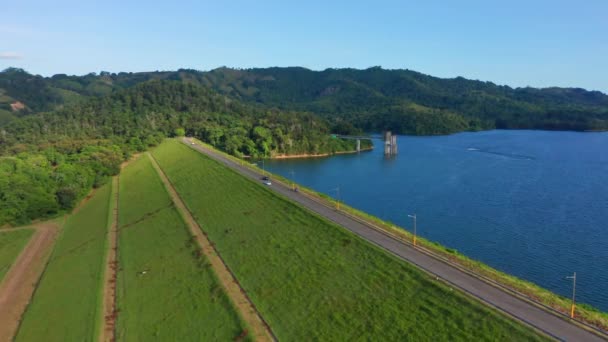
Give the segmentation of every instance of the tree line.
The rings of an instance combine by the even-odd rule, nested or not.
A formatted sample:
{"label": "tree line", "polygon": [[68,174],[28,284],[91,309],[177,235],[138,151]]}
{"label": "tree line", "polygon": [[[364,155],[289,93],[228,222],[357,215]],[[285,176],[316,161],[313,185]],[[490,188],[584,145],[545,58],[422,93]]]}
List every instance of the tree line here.
{"label": "tree line", "polygon": [[[71,209],[91,189],[102,185],[119,172],[121,163],[134,153],[143,151],[158,144],[166,137],[185,135],[193,136],[238,157],[267,158],[278,154],[329,153],[355,149],[354,141],[330,138],[331,127],[328,122],[310,113],[277,110],[243,104],[199,85],[176,81],[149,81],[107,96],[96,97],[47,112],[24,116],[0,127],[0,226],[7,223],[14,225],[25,223],[32,219],[50,217]],[[348,132],[354,127],[345,127]]]}
{"label": "tree line", "polygon": [[209,87],[229,98],[267,109],[278,108],[283,111],[312,112],[322,117],[333,125],[346,120],[361,130],[391,130],[398,133],[419,135],[446,134],[463,131],[501,128],[505,129],[600,130],[608,129],[608,96],[600,92],[574,88],[514,88],[459,77],[448,79],[434,77],[410,70],[388,70],[377,67],[365,69],[330,69],[315,71],[297,67],[284,68],[238,69],[220,68],[206,72],[184,69],[166,72],[116,73],[102,72],[80,76],[56,75],[49,77],[31,75],[20,69],[10,68],[0,73],[0,124],[10,119],[10,105],[6,99],[22,101],[27,106],[19,115],[52,110],[93,97],[107,96],[152,80],[171,80]]}

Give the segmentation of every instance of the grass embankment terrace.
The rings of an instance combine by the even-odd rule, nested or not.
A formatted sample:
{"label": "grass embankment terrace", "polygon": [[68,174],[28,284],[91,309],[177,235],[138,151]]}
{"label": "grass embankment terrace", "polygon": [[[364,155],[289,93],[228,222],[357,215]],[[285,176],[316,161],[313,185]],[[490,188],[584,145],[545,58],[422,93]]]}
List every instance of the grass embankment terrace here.
{"label": "grass embankment terrace", "polygon": [[0,231],[0,284],[2,281],[4,276],[8,271],[19,254],[30,239],[34,231],[33,229],[19,229],[17,230],[10,230]]}
{"label": "grass embankment terrace", "polygon": [[[502,272],[495,269],[479,261],[470,258],[453,249],[417,236],[417,246],[461,267],[466,270],[483,277],[521,295],[561,313],[570,316],[571,299],[559,295],[530,282]],[[341,202],[340,209],[345,212],[370,223],[377,227],[402,240],[409,243],[413,240],[413,234],[393,224],[348,206]],[[587,304],[577,303],[575,317],[584,322],[603,330],[608,331],[608,313],[603,312]],[[313,191],[315,190],[306,189],[310,194],[321,198],[331,205],[336,205],[336,200],[324,194]],[[283,178],[284,183],[288,184],[289,180]]]}
{"label": "grass embankment terrace", "polygon": [[117,324],[117,339],[132,341],[154,340],[165,341],[230,341],[243,334],[246,328],[218,282],[210,265],[190,235],[184,221],[175,208],[161,181],[148,158],[142,157],[125,168],[120,178],[118,259],[119,265],[117,296],[118,319]]}
{"label": "grass embankment terrace", "polygon": [[103,264],[105,252],[111,184],[107,184],[101,188],[74,214],[68,218],[32,299],[25,313],[15,340],[20,341],[92,341],[97,339],[97,333],[101,320],[99,308],[102,293]]}
{"label": "grass embankment terrace", "polygon": [[279,339],[292,340],[396,340],[406,338],[411,340],[543,340],[535,332],[476,301],[448,287],[411,265],[376,247],[344,229],[284,199],[262,186],[176,141],[172,140],[166,142],[152,152],[198,221],[271,327]]}
{"label": "grass embankment terrace", "polygon": [[[470,258],[453,249],[417,236],[417,245],[474,273],[487,278],[526,297],[549,307],[565,315],[569,315],[570,311],[571,300],[541,287],[535,284],[497,270],[479,261]],[[413,238],[412,233],[392,223],[378,218],[344,204],[340,201],[340,210],[369,223],[406,242],[411,242]],[[608,313],[599,310],[589,305],[578,303],[576,307],[575,317],[583,322],[607,331],[608,327]],[[314,197],[330,206],[336,206],[337,201],[329,196],[298,184],[299,191]],[[194,140],[200,145],[212,149],[230,159],[257,172],[262,173],[261,169],[256,165],[235,157],[224,152],[217,150],[212,146],[198,140]],[[293,184],[293,181],[279,175],[271,174],[272,178],[286,184]],[[265,173],[271,175],[266,169]]]}

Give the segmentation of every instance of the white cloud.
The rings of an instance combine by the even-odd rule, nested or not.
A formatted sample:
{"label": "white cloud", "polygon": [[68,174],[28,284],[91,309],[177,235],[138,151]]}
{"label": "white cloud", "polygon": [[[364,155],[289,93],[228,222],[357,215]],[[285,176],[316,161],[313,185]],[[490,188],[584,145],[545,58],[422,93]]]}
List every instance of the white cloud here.
{"label": "white cloud", "polygon": [[20,54],[15,52],[1,52],[0,50],[0,59],[7,59],[14,60],[21,59],[24,57]]}

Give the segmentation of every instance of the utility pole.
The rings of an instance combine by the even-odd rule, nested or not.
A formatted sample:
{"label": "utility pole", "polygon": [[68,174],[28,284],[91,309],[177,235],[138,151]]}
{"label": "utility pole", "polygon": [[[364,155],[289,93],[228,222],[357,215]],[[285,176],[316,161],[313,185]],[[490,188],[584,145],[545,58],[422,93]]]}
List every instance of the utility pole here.
{"label": "utility pole", "polygon": [[291,170],[289,173],[291,176],[292,186],[292,190],[295,191],[295,178],[294,180],[295,171]]}
{"label": "utility pole", "polygon": [[337,210],[340,210],[340,189],[338,185],[337,190]]}
{"label": "utility pole", "polygon": [[340,188],[339,186],[334,189],[331,190],[336,191],[337,195],[336,208],[338,210],[340,210]]}
{"label": "utility pole", "polygon": [[572,298],[571,307],[570,318],[574,318],[575,308],[575,300],[576,282],[576,271],[575,273],[574,271],[573,276],[569,276],[565,278],[568,279],[572,279],[573,283],[572,292]]}
{"label": "utility pole", "polygon": [[416,246],[417,240],[417,219],[416,214],[412,214],[407,216],[413,219],[414,233],[413,238],[413,242],[414,246]]}

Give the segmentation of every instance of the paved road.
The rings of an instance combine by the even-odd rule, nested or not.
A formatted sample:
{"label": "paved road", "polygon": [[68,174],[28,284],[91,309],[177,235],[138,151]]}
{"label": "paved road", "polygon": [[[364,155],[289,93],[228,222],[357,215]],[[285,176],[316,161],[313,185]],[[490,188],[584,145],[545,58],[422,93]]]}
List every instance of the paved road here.
{"label": "paved road", "polygon": [[[302,194],[294,192],[288,187],[275,182],[270,188],[280,194],[292,200],[338,224],[369,241],[389,251],[395,255],[446,281],[456,287],[479,299],[483,302],[502,311],[515,318],[559,340],[570,341],[607,341],[598,336],[566,320],[514,296],[460,270],[374,229],[332,208],[326,206]],[[197,144],[193,145],[184,137],[183,142],[192,148],[217,160],[247,177],[259,181],[261,175],[233,161],[218,153]]]}

